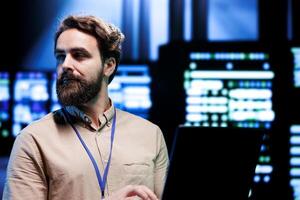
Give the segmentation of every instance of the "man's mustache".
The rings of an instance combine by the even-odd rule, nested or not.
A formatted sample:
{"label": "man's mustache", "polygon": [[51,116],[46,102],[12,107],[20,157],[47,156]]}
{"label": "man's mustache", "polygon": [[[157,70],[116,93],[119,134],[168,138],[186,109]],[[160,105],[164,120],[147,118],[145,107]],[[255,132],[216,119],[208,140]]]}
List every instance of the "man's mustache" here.
{"label": "man's mustache", "polygon": [[57,80],[58,84],[65,84],[71,81],[76,81],[80,82],[82,80],[71,73],[69,72],[63,72],[60,78]]}

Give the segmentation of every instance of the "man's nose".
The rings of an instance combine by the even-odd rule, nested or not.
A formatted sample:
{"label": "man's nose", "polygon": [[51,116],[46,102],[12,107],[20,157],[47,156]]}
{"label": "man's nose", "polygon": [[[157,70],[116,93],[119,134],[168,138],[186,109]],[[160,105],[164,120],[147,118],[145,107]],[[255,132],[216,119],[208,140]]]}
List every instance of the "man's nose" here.
{"label": "man's nose", "polygon": [[74,68],[74,61],[71,55],[67,54],[62,64],[62,67],[64,71],[69,70],[73,70]]}

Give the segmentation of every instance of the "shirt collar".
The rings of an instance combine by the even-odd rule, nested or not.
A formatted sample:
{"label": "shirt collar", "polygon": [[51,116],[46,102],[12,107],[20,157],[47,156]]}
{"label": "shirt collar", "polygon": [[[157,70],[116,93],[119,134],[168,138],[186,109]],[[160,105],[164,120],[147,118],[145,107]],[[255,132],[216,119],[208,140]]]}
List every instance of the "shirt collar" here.
{"label": "shirt collar", "polygon": [[[88,115],[86,114],[81,110],[75,106],[66,106],[65,108],[68,113],[72,118],[76,122],[81,122],[84,126],[96,131],[95,127],[92,126],[92,121]],[[107,109],[104,113],[99,115],[98,117],[99,123],[100,121],[100,126],[98,130],[98,131],[100,130],[106,125],[109,127],[111,125],[111,121],[113,117],[115,111],[113,102],[110,100],[111,101],[111,105],[109,109]]]}

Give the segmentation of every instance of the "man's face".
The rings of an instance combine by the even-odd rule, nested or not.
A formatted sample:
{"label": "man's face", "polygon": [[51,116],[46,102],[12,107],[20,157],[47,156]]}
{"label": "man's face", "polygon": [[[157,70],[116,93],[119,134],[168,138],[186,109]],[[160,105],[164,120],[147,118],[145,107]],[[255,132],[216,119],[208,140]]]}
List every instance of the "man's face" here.
{"label": "man's face", "polygon": [[57,64],[57,83],[56,87],[58,98],[61,104],[66,106],[68,105],[81,106],[95,98],[99,94],[103,77],[103,66],[96,39],[88,34],[81,32],[76,29],[70,29],[65,31],[58,37],[55,53]]}

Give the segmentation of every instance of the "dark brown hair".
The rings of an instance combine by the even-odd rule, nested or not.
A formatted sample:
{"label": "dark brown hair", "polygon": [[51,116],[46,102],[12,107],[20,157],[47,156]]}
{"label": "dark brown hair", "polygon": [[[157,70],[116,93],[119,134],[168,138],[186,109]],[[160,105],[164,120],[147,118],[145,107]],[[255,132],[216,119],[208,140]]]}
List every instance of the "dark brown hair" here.
{"label": "dark brown hair", "polygon": [[109,78],[108,83],[111,82],[117,70],[118,64],[120,63],[121,53],[121,44],[124,40],[124,36],[122,32],[118,28],[112,24],[104,22],[103,20],[94,16],[89,15],[85,16],[80,16],[70,15],[61,22],[55,35],[55,42],[54,49],[56,48],[57,40],[61,33],[69,29],[75,28],[76,29],[92,36],[96,38],[99,50],[102,56],[102,60],[104,63],[106,59],[113,57],[116,61],[116,67],[113,73]]}

